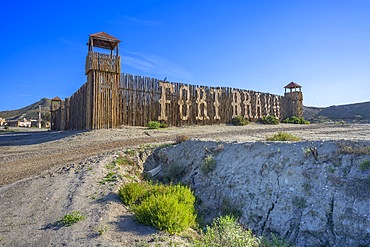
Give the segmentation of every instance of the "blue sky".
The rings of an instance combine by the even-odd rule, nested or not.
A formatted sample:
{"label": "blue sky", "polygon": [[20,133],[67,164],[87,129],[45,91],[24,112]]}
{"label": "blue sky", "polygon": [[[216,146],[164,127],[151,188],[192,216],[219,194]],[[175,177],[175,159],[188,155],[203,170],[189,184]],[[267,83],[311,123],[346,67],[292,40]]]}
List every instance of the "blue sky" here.
{"label": "blue sky", "polygon": [[122,60],[122,72],[162,79],[167,77],[169,81],[212,86],[227,86],[283,95],[285,84],[293,81],[303,86],[304,106],[326,106],[370,101],[370,1],[366,0],[269,0],[247,0],[203,1],[199,0],[163,1],[137,0],[121,1],[2,1],[0,11],[0,83],[1,93],[0,110],[16,109],[35,102],[44,97],[51,98],[57,96],[64,98],[71,96],[86,80],[84,66],[89,34],[104,31],[121,40],[120,53]]}

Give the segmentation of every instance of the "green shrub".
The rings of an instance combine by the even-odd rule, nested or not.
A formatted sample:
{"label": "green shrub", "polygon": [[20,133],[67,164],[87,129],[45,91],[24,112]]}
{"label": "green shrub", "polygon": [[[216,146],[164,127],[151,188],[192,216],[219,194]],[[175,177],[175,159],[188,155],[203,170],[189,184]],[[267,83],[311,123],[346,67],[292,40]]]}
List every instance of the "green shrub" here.
{"label": "green shrub", "polygon": [[171,162],[171,163],[165,166],[162,166],[162,170],[163,178],[164,182],[173,182],[179,180],[183,175],[186,168],[186,167],[181,165],[181,164],[175,162]]}
{"label": "green shrub", "polygon": [[118,192],[118,194],[123,203],[129,206],[131,206],[136,203],[139,203],[140,199],[144,198],[148,193],[150,189],[150,187],[148,183],[141,183],[134,182],[121,186],[121,187]]}
{"label": "green shrub", "polygon": [[123,152],[126,153],[124,154],[131,156],[135,156],[136,154],[136,153],[135,149],[131,149],[129,148]]}
{"label": "green shrub", "polygon": [[223,198],[220,209],[222,215],[227,215],[232,216],[236,218],[240,218],[242,216],[242,212],[239,208],[237,204],[233,204],[228,198]]}
{"label": "green shrub", "polygon": [[86,217],[80,214],[80,212],[76,211],[72,211],[71,213],[64,215],[61,221],[59,222],[64,226],[70,226],[77,222],[85,219]]}
{"label": "green shrub", "polygon": [[206,156],[202,162],[200,166],[200,168],[204,174],[207,174],[212,171],[215,170],[216,166],[216,161],[213,156]]}
{"label": "green shrub", "polygon": [[99,181],[100,184],[105,184],[109,182],[114,182],[118,181],[118,177],[121,175],[119,175],[115,172],[114,171],[110,171],[103,179],[104,180]]}
{"label": "green shrub", "polygon": [[226,215],[215,219],[211,226],[207,226],[206,230],[199,240],[196,240],[195,247],[219,247],[223,246],[244,247],[255,247],[260,246],[261,240],[253,235],[251,231],[245,229],[238,223],[234,217]]}
{"label": "green shrub", "polygon": [[233,125],[238,126],[243,126],[249,124],[249,121],[245,119],[241,116],[235,116],[237,117],[233,117],[231,122],[232,122]]}
{"label": "green shrub", "polygon": [[299,117],[293,116],[290,118],[286,118],[288,119],[283,120],[283,123],[301,124],[310,124],[310,122],[305,120],[303,117]]}
{"label": "green shrub", "polygon": [[271,236],[271,238],[269,239],[265,237],[262,239],[262,243],[261,246],[264,247],[294,247],[294,245],[289,244],[287,241],[287,240],[281,238],[272,233]]}
{"label": "green shrub", "polygon": [[125,165],[134,166],[135,164],[135,163],[131,158],[125,157],[124,157],[121,156],[117,158],[115,162],[116,164],[121,166]]}
{"label": "green shrub", "polygon": [[268,116],[263,116],[261,120],[259,121],[263,124],[272,124],[276,125],[279,124],[279,119],[277,117],[270,115],[266,115]]}
{"label": "green shrub", "polygon": [[284,132],[278,132],[278,134],[276,134],[271,137],[266,137],[266,141],[298,141],[302,139],[298,137]]}
{"label": "green shrub", "polygon": [[156,129],[163,128],[167,128],[167,124],[165,123],[161,123],[157,121],[149,121],[148,124],[147,123],[149,129]]}
{"label": "green shrub", "polygon": [[364,160],[360,163],[359,167],[361,171],[365,171],[369,169],[370,167],[370,160],[366,160],[368,159]]}
{"label": "green shrub", "polygon": [[150,183],[132,183],[123,186],[120,188],[119,193],[121,200],[127,205],[129,205],[135,214],[137,219],[142,223],[153,226],[159,229],[172,233],[177,233],[185,230],[195,225],[195,221],[196,217],[194,205],[195,201],[195,197],[189,188],[181,185],[169,185],[169,186],[157,184],[154,185]]}

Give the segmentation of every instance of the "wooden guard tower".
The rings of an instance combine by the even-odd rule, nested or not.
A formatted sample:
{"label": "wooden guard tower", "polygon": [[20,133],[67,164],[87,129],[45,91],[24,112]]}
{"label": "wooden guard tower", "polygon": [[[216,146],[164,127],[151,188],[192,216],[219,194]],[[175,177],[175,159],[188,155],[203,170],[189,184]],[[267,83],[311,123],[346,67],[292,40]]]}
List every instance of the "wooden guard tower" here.
{"label": "wooden guard tower", "polygon": [[[86,118],[86,125],[90,129],[113,128],[118,128],[120,124],[118,116],[119,108],[119,89],[121,65],[120,64],[120,58],[118,51],[120,40],[104,32],[101,32],[89,35],[88,46],[88,53],[86,59],[86,63],[85,74],[87,75],[88,93],[87,95],[92,95],[92,97],[87,97],[86,102],[87,107],[86,112],[92,114]],[[105,49],[111,52],[108,54],[102,53],[94,51],[94,47]]]}
{"label": "wooden guard tower", "polygon": [[303,117],[303,95],[301,90],[302,86],[294,82],[290,83],[283,88],[285,88],[285,92],[284,96],[285,100],[284,105],[285,113],[283,117],[284,119],[290,117],[294,116],[299,117]]}
{"label": "wooden guard tower", "polygon": [[60,129],[60,121],[58,121],[56,120],[61,118],[59,117],[62,117],[57,115],[61,115],[61,110],[62,100],[57,96],[51,100],[50,111],[50,127],[53,131],[54,130]]}

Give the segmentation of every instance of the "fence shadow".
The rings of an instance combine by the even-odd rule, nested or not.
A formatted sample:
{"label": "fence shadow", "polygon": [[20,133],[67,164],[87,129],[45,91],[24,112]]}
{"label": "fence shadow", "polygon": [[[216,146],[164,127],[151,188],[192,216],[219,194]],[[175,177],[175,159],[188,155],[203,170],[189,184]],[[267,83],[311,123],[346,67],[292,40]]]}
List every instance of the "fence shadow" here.
{"label": "fence shadow", "polygon": [[[157,233],[157,231],[154,227],[148,226],[138,222],[135,218],[134,214],[130,213],[127,210],[127,212],[117,216],[115,218],[111,223],[113,223],[117,228],[120,232],[130,232],[136,234],[134,235],[147,236]],[[99,199],[92,203],[105,204],[114,202],[117,203],[122,204],[122,202],[119,197],[120,196],[116,193],[112,192],[107,195]]]}
{"label": "fence shadow", "polygon": [[79,134],[86,131],[69,130],[67,131],[32,131],[26,130],[28,131],[0,132],[0,146],[17,146],[32,145],[44,143],[59,140],[71,136]]}

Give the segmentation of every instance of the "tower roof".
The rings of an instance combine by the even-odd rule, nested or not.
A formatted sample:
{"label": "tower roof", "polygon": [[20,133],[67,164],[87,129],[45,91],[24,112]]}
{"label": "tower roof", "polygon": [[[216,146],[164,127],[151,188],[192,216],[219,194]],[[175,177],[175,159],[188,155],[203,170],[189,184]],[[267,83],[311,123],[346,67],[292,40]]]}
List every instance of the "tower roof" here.
{"label": "tower roof", "polygon": [[57,96],[55,97],[50,101],[63,101]]}
{"label": "tower roof", "polygon": [[91,46],[107,49],[112,50],[116,48],[120,42],[118,39],[104,32],[97,32],[99,33],[91,34],[90,33],[88,45]]}
{"label": "tower roof", "polygon": [[289,89],[295,88],[299,88],[303,87],[298,84],[292,81],[293,82],[291,82],[283,88],[291,88]]}

